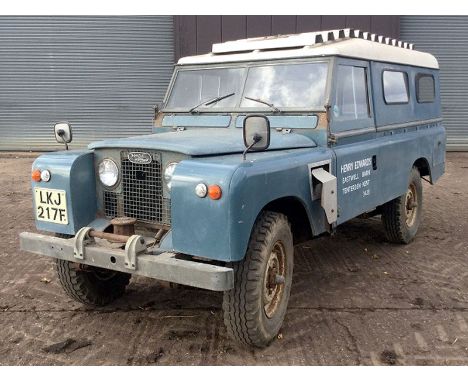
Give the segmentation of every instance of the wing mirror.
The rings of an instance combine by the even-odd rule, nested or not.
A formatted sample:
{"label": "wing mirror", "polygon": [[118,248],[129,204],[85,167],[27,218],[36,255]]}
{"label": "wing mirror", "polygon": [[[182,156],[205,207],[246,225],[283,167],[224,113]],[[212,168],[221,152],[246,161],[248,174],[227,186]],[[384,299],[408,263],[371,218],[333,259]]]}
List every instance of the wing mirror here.
{"label": "wing mirror", "polygon": [[65,144],[66,150],[68,150],[68,145],[72,140],[72,131],[71,126],[69,123],[65,122],[60,122],[56,124],[55,123],[54,130],[55,138],[58,143],[62,143]]}
{"label": "wing mirror", "polygon": [[269,147],[270,143],[270,134],[271,132],[269,119],[263,115],[249,115],[244,118],[243,125],[243,134],[244,144],[246,148],[243,154],[244,161],[247,152],[252,151],[264,151]]}

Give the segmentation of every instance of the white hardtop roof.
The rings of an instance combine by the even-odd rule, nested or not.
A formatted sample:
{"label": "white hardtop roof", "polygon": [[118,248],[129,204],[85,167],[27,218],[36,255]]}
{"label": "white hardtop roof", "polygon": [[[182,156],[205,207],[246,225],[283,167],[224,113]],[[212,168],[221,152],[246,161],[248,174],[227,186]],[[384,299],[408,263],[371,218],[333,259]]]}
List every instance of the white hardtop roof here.
{"label": "white hardtop roof", "polygon": [[208,54],[181,58],[178,62],[179,65],[203,64],[294,58],[336,56],[341,56],[367,60],[386,62],[437,69],[439,68],[436,58],[430,54],[414,50],[412,44],[366,32],[352,29],[339,29],[330,31],[252,38],[213,44],[212,52]]}

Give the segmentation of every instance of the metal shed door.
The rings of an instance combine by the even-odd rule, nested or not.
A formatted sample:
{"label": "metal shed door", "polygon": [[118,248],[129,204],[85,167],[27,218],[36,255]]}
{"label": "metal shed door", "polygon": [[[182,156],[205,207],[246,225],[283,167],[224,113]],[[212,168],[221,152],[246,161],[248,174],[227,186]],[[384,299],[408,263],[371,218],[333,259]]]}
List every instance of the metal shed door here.
{"label": "metal shed door", "polygon": [[428,52],[436,56],[439,61],[442,105],[444,124],[447,130],[447,145],[449,150],[468,150],[468,30],[468,16],[401,16],[401,40],[415,43],[416,49]]}
{"label": "metal shed door", "polygon": [[62,147],[54,141],[52,130],[54,123],[64,120],[72,123],[74,139],[71,148],[84,147],[89,142],[100,139],[150,133],[152,122],[152,106],[163,99],[172,71],[174,57],[173,16],[118,17],[110,16],[56,16],[32,17],[1,16],[0,21],[0,150],[55,150]]}

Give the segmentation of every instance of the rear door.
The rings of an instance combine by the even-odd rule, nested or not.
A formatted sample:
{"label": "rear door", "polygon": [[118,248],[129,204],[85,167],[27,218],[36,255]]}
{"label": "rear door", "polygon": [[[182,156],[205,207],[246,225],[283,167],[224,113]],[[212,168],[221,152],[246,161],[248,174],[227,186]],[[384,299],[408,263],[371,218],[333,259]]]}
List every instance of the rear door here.
{"label": "rear door", "polygon": [[338,218],[337,223],[339,224],[375,207],[376,182],[378,174],[378,160],[377,155],[378,149],[375,139],[376,133],[371,90],[369,62],[364,61],[341,59],[337,59],[334,69],[334,88],[332,92],[330,111],[330,131],[331,137],[335,142],[333,146],[336,157],[337,194],[338,208]]}

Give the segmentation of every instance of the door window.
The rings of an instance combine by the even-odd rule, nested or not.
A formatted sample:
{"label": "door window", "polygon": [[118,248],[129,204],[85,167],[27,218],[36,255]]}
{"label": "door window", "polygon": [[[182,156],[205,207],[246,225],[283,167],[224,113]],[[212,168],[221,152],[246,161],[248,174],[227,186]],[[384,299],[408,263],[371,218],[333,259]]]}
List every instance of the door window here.
{"label": "door window", "polygon": [[336,98],[333,110],[334,117],[339,120],[356,120],[369,118],[370,114],[369,109],[369,105],[367,91],[367,86],[366,69],[362,67],[349,66],[345,65],[339,65],[337,75],[337,85]]}

